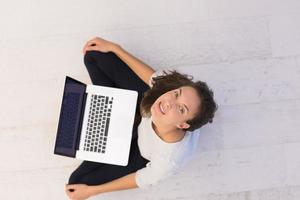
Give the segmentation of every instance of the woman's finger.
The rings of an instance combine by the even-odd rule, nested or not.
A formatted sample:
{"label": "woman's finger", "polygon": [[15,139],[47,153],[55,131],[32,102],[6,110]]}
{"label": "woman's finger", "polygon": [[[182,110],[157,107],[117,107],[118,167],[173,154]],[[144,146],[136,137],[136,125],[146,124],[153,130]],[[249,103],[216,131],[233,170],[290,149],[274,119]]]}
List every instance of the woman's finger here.
{"label": "woman's finger", "polygon": [[85,48],[85,52],[88,51],[99,51],[98,47],[96,46],[89,46]]}
{"label": "woman's finger", "polygon": [[68,191],[73,190],[74,191],[76,189],[77,185],[75,184],[71,184],[73,185],[66,185],[66,188]]}
{"label": "woman's finger", "polygon": [[71,196],[71,192],[67,191],[66,192],[67,196],[70,197]]}
{"label": "woman's finger", "polygon": [[84,55],[86,52],[86,48],[92,46],[96,46],[97,45],[96,40],[99,38],[95,38],[91,40],[90,40],[84,45],[83,50]]}
{"label": "woman's finger", "polygon": [[85,45],[82,50],[83,50],[84,55],[86,53],[86,49],[88,46],[89,45]]}
{"label": "woman's finger", "polygon": [[100,40],[98,39],[100,38],[96,37],[92,39],[87,42],[86,45],[89,46],[93,44],[96,44],[97,40]]}
{"label": "woman's finger", "polygon": [[87,42],[85,46],[91,46],[96,43],[94,42],[96,41],[90,41],[88,42]]}
{"label": "woman's finger", "polygon": [[87,46],[85,48],[84,46],[83,52],[85,55],[86,51],[97,50],[97,47],[95,46]]}
{"label": "woman's finger", "polygon": [[66,184],[65,191],[66,193],[69,198],[71,199],[72,192],[69,191],[67,187],[67,186]]}
{"label": "woman's finger", "polygon": [[84,46],[83,50],[84,49],[88,47],[93,46],[96,44],[94,43],[90,42],[92,43],[88,43]]}

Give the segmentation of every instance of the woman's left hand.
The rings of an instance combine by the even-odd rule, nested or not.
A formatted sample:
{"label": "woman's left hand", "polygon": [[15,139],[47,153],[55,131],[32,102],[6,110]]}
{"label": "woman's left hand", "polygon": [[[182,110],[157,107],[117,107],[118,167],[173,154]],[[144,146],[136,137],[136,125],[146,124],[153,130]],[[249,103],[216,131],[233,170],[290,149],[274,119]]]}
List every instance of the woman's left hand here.
{"label": "woman's left hand", "polygon": [[112,42],[99,37],[96,37],[88,41],[85,45],[83,49],[83,52],[85,55],[86,51],[99,51],[105,53],[112,51],[118,46],[117,44]]}
{"label": "woman's left hand", "polygon": [[66,193],[71,200],[83,200],[87,199],[93,195],[94,194],[92,188],[93,190],[93,186],[89,186],[85,184],[79,184],[67,185],[66,183],[65,189]]}

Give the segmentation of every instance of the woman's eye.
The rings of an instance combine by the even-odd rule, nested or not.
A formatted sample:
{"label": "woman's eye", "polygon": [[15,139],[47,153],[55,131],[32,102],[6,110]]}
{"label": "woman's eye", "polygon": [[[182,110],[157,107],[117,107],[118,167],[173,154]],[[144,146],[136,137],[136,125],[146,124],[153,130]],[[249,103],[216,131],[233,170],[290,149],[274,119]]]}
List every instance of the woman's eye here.
{"label": "woman's eye", "polygon": [[179,108],[181,113],[182,115],[184,113],[184,109],[182,107]]}
{"label": "woman's eye", "polygon": [[176,90],[175,92],[175,96],[178,97],[178,94]]}

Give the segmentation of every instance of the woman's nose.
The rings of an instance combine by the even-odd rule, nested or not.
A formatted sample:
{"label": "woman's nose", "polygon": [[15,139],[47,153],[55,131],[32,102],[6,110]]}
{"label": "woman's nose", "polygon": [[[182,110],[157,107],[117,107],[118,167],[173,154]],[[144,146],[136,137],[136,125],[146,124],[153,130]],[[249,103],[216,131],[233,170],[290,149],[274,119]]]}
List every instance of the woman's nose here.
{"label": "woman's nose", "polygon": [[166,105],[168,110],[172,109],[175,105],[175,102],[171,101],[167,102]]}

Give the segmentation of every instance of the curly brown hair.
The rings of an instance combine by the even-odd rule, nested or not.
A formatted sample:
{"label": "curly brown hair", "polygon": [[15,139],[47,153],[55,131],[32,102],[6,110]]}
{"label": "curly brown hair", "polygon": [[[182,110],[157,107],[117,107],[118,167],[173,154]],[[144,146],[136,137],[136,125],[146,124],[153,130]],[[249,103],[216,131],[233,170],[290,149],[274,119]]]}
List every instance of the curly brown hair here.
{"label": "curly brown hair", "polygon": [[185,74],[179,73],[175,70],[172,70],[168,73],[163,70],[163,75],[158,76],[153,78],[152,81],[153,87],[144,93],[140,106],[140,112],[142,116],[147,117],[151,116],[151,107],[158,97],[167,92],[178,88],[184,86],[189,86],[195,89],[201,101],[200,107],[199,105],[198,111],[195,117],[191,119],[186,122],[191,126],[183,130],[188,131],[193,131],[199,128],[208,123],[212,123],[214,115],[218,107],[214,99],[214,95],[212,90],[208,87],[206,83],[201,81],[193,82],[193,76]]}

